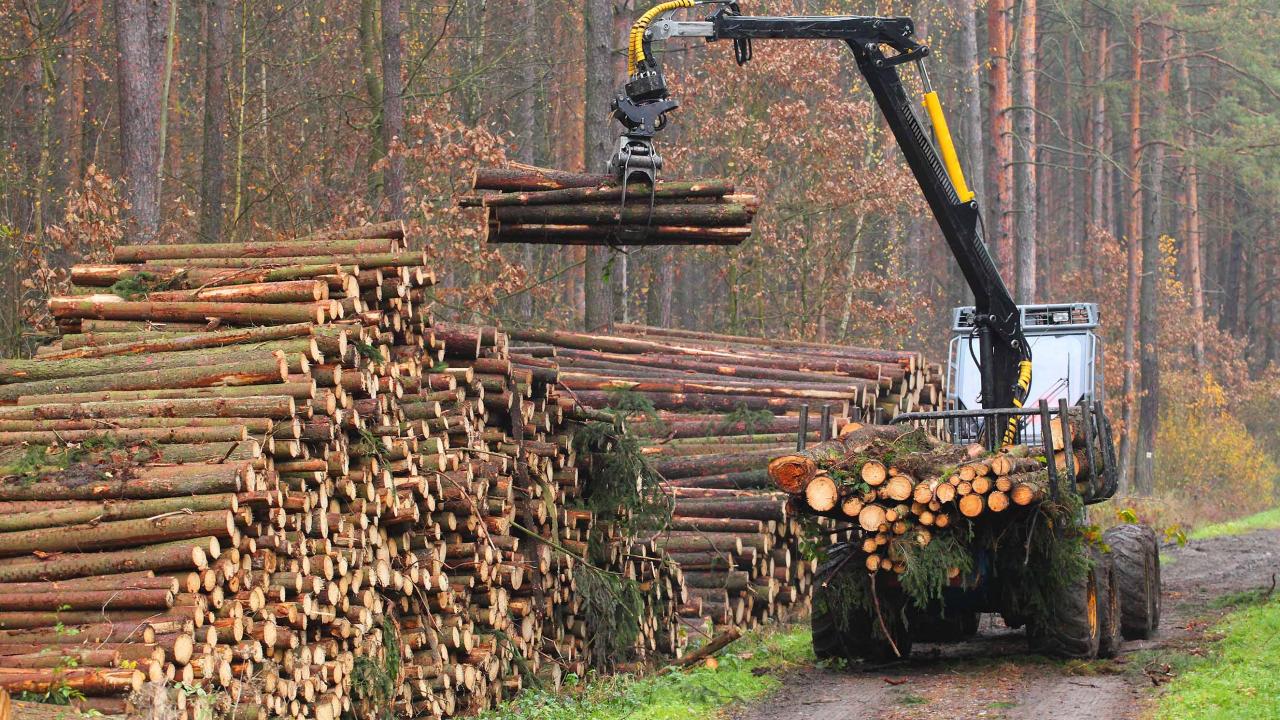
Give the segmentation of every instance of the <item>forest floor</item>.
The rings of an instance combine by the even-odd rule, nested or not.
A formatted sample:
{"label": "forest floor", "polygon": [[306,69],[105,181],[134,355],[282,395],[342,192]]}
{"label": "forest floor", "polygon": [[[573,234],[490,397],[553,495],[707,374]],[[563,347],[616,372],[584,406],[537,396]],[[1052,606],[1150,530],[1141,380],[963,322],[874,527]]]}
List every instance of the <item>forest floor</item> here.
{"label": "forest floor", "polygon": [[981,718],[1009,720],[1053,720],[1057,719],[1124,720],[1150,718],[1156,711],[1157,689],[1177,675],[1188,659],[1206,655],[1219,637],[1213,624],[1237,604],[1275,588],[1275,575],[1280,572],[1280,530],[1267,529],[1191,540],[1185,547],[1164,547],[1162,630],[1156,639],[1126,643],[1117,659],[1090,661],[1056,661],[1027,653],[1023,631],[1006,629],[996,616],[984,616],[983,627],[975,639],[959,644],[917,645],[910,662],[865,671],[807,667],[789,669],[782,675],[780,689],[760,701],[732,708],[725,714],[732,720],[929,720]]}

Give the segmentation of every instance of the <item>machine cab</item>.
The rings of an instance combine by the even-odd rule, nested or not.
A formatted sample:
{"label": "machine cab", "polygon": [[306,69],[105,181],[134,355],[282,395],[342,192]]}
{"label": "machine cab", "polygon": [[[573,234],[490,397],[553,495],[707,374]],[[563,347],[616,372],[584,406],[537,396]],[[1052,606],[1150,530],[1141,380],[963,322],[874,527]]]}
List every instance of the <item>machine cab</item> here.
{"label": "machine cab", "polygon": [[[1019,305],[1022,328],[1032,350],[1033,368],[1031,389],[1025,405],[1030,408],[1044,398],[1054,408],[1061,398],[1073,405],[1083,401],[1103,400],[1103,369],[1102,346],[1095,332],[1099,325],[1098,305],[1091,303]],[[946,410],[982,409],[979,341],[973,327],[974,307],[962,307],[954,309],[946,383]],[[947,428],[954,442],[976,442],[980,436],[983,418],[962,418]],[[1021,442],[1038,444],[1040,436],[1040,419],[1031,416],[1023,430]]]}

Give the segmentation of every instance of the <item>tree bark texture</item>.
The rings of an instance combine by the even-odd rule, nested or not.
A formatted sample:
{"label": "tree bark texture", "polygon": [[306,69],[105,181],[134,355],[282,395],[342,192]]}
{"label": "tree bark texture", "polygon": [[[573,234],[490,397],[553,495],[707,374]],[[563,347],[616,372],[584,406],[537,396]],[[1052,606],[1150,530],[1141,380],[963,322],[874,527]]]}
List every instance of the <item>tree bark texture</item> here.
{"label": "tree bark texture", "polygon": [[405,142],[405,115],[402,78],[402,48],[403,20],[400,0],[381,0],[382,74],[383,81],[382,100],[382,124],[383,140],[387,153],[387,167],[384,173],[384,191],[388,201],[390,218],[403,219],[405,208],[405,165],[403,152],[397,147]]}
{"label": "tree bark texture", "polygon": [[989,76],[992,88],[990,105],[992,160],[989,172],[994,190],[992,197],[992,221],[994,254],[998,269],[1005,273],[1014,268],[1013,226],[1013,174],[1012,93],[1010,75],[1010,41],[1009,0],[990,0],[987,7],[988,17],[988,38],[990,57]]}
{"label": "tree bark texture", "polygon": [[156,241],[160,220],[158,189],[159,178],[161,91],[159,81],[161,73],[167,3],[144,0],[122,0],[116,3],[116,17],[122,170],[130,224],[127,232],[138,242],[147,243]]}
{"label": "tree bark texture", "polygon": [[223,203],[225,187],[225,159],[226,139],[229,128],[229,103],[227,76],[231,61],[230,40],[233,25],[229,0],[210,0],[206,7],[204,110],[203,117],[203,149],[201,158],[200,215],[199,235],[207,243],[222,240],[224,213]]}
{"label": "tree bark texture", "polygon": [[1127,252],[1127,299],[1123,337],[1122,432],[1120,444],[1121,492],[1132,489],[1135,430],[1135,406],[1137,387],[1137,328],[1141,274],[1142,212],[1142,140],[1143,26],[1140,8],[1133,9],[1133,45],[1131,49],[1131,66],[1129,144],[1128,168],[1129,174],[1126,234]]}
{"label": "tree bark texture", "polygon": [[[1134,488],[1139,494],[1148,495],[1154,493],[1155,442],[1159,417],[1160,395],[1160,368],[1157,345],[1160,322],[1161,287],[1164,281],[1161,242],[1163,235],[1164,181],[1166,150],[1165,143],[1155,143],[1151,149],[1148,210],[1149,214],[1142,243],[1142,272],[1139,309],[1139,386]],[[1155,90],[1159,97],[1168,97],[1171,86],[1173,35],[1166,21],[1162,21],[1157,28],[1158,43]],[[1150,121],[1155,129],[1163,128],[1164,103],[1153,103]]]}
{"label": "tree bark texture", "polygon": [[1038,63],[1037,42],[1037,0],[1022,0],[1018,37],[1019,106],[1015,142],[1017,153],[1015,169],[1016,187],[1015,225],[1016,229],[1016,298],[1019,303],[1034,303],[1037,296],[1037,206],[1038,202],[1037,171],[1036,102]]}

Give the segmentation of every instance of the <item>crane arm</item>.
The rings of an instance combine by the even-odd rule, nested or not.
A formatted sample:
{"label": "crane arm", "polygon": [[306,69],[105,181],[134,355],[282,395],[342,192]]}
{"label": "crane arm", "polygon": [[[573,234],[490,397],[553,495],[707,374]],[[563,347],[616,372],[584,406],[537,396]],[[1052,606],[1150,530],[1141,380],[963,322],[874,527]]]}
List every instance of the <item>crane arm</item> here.
{"label": "crane arm", "polygon": [[[964,179],[937,96],[930,86],[924,63],[930,49],[913,38],[914,25],[910,18],[856,16],[782,17],[740,15],[737,3],[678,0],[657,6],[645,15],[643,28],[633,31],[630,53],[634,70],[623,92],[614,100],[614,115],[626,128],[610,166],[614,173],[626,181],[653,181],[663,162],[652,141],[665,124],[667,113],[679,106],[670,96],[659,63],[650,51],[651,43],[675,37],[702,37],[708,41],[733,40],[739,65],[750,60],[752,40],[837,40],[847,44],[908,164],[976,301],[975,327],[980,337],[983,404],[991,408],[1021,406],[1030,382],[1030,348],[1022,331],[1018,308],[995,265],[983,238],[978,205]],[[915,63],[922,74],[925,92],[924,104],[937,144],[937,148],[917,116],[899,74],[900,65]],[[683,22],[670,19],[674,10],[703,4],[720,6],[703,21]]]}

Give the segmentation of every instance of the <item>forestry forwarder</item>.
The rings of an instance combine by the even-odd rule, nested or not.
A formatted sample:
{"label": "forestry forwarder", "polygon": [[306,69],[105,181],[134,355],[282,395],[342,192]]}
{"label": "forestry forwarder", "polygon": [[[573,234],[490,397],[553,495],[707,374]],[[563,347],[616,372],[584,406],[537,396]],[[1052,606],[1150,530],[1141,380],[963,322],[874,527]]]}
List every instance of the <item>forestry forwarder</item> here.
{"label": "forestry forwarder", "polygon": [[[847,44],[910,167],[975,298],[975,307],[957,310],[957,341],[952,343],[952,384],[967,378],[981,390],[968,409],[953,390],[952,410],[900,415],[893,422],[942,424],[956,444],[976,440],[993,449],[1018,443],[1038,442],[1056,415],[1066,427],[1069,412],[1103,462],[1091,468],[1094,480],[1081,494],[1082,505],[1108,500],[1116,490],[1116,468],[1109,424],[1104,414],[1094,370],[1100,352],[1092,333],[1084,361],[1053,340],[1079,334],[1081,315],[1096,321],[1096,307],[1087,304],[1018,307],[995,267],[983,238],[978,203],[966,183],[936,92],[932,88],[924,63],[930,49],[914,39],[913,21],[905,17],[832,16],[780,17],[742,15],[738,3],[721,0],[673,0],[650,9],[632,26],[628,51],[629,82],[613,102],[613,116],[626,127],[608,167],[623,183],[655,183],[663,162],[653,141],[678,103],[671,97],[651,43],[680,37],[732,41],[739,66],[751,60],[753,40],[836,40]],[[814,591],[813,640],[818,657],[883,660],[906,654],[912,640],[959,640],[976,633],[980,612],[1001,612],[1009,626],[1029,625],[1029,639],[1043,652],[1076,657],[1114,654],[1118,641],[1117,624],[1131,640],[1154,634],[1160,614],[1159,555],[1155,533],[1145,526],[1124,525],[1105,533],[1105,553],[1095,551],[1090,570],[1052,602],[1053,611],[1041,617],[1028,617],[1009,599],[1018,597],[1019,588],[1000,587],[1000,580],[980,571],[947,589],[941,602],[922,610],[889,592],[875,614],[833,601],[830,581],[845,566],[840,554],[853,551],[847,543],[833,544]],[[1055,377],[1034,408],[1022,407],[1031,392],[1032,352],[1023,324],[1035,324],[1036,345],[1052,351],[1037,365]],[[897,70],[910,62],[919,70],[932,137],[922,128]],[[1047,462],[1054,500],[1060,492],[1078,492],[1068,446],[1065,478],[1059,479],[1055,462]],[[675,10],[710,5],[714,11],[702,21],[674,20]],[[974,549],[975,569],[991,566],[985,550]],[[1080,383],[1080,366],[1085,367],[1083,389],[1069,387]],[[884,623],[885,614],[905,620]],[[1046,397],[1057,398],[1057,407],[1050,408]]]}

